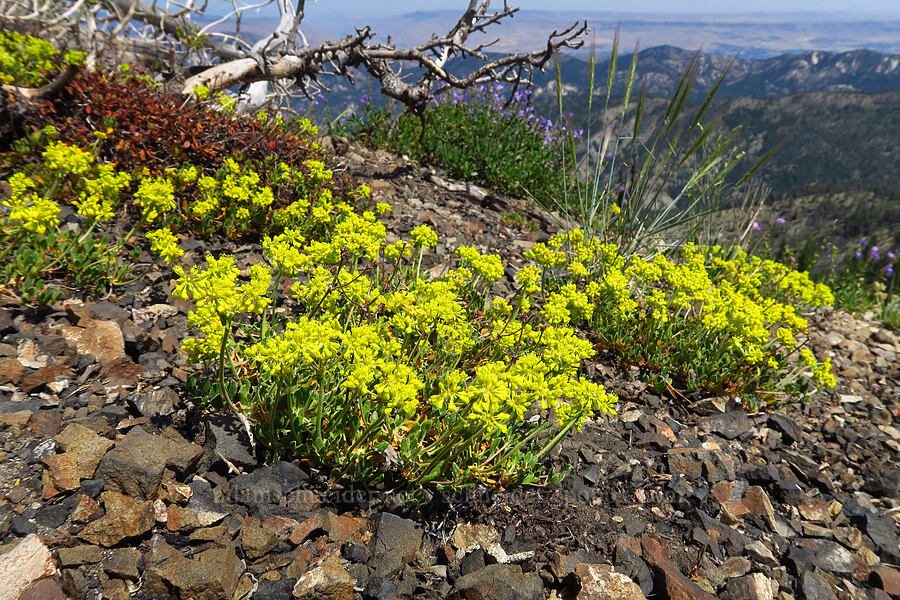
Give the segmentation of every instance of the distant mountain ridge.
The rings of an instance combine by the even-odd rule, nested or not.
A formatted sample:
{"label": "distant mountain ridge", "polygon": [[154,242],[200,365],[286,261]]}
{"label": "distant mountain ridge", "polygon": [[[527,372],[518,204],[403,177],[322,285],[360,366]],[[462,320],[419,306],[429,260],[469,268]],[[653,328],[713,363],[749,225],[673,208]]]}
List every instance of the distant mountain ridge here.
{"label": "distant mountain ridge", "polygon": [[[771,98],[806,92],[870,92],[900,88],[900,55],[885,55],[866,49],[843,52],[807,51],[801,54],[785,54],[767,59],[744,59],[700,52],[693,52],[670,46],[659,46],[639,51],[636,75],[639,85],[646,84],[649,96],[670,96],[684,71],[696,57],[695,97],[705,96],[719,78],[726,67],[730,65],[728,76],[716,95],[720,98],[735,97]],[[563,55],[560,61],[562,79],[566,93],[586,93],[588,62],[578,57]],[[535,84],[541,92],[556,92],[553,69],[536,75]],[[620,87],[626,79],[632,57],[631,53],[618,57],[616,82]],[[604,85],[610,59],[597,60],[597,82]]]}

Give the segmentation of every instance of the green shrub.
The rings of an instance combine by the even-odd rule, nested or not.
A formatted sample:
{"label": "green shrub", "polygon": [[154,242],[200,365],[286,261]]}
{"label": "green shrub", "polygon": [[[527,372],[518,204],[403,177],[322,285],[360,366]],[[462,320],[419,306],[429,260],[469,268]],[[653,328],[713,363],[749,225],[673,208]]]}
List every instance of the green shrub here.
{"label": "green shrub", "polygon": [[388,107],[378,107],[364,96],[361,114],[343,115],[331,124],[331,132],[360,141],[370,146],[408,155],[417,160],[444,167],[452,177],[485,184],[498,191],[521,197],[527,192],[546,204],[561,195],[558,144],[567,129],[533,113],[535,109],[528,102],[530,91],[516,92],[506,106],[503,86],[496,84],[492,86],[480,86],[469,92],[451,91],[427,107],[422,118],[406,113],[395,117]]}
{"label": "green shrub", "polygon": [[60,56],[60,52],[50,43],[35,37],[13,31],[0,33],[0,83],[17,85],[23,87],[39,87],[49,82],[49,76],[69,65],[78,65],[83,63],[85,55],[83,52],[69,51]]}

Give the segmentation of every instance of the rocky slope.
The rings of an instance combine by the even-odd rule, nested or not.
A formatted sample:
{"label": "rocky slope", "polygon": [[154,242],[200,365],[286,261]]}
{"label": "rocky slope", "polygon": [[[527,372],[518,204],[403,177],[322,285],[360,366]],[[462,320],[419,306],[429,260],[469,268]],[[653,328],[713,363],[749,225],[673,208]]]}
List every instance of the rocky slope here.
{"label": "rocky slope", "polygon": [[[898,525],[900,518],[900,377],[897,334],[838,311],[814,319],[813,350],[834,360],[839,387],[816,393],[810,402],[775,412],[747,414],[733,398],[702,396],[662,398],[647,391],[636,373],[599,361],[588,369],[621,397],[618,417],[596,419],[559,447],[552,460],[574,466],[561,486],[423,494],[415,498],[360,486],[330,484],[303,461],[260,465],[238,421],[229,415],[202,413],[186,389],[189,378],[204,376],[188,365],[178,342],[189,332],[183,304],[170,298],[171,273],[159,270],[105,300],[28,309],[0,296],[0,598],[185,598],[204,599],[329,598],[599,599],[612,598],[880,599],[900,596]],[[423,221],[435,227],[448,247],[466,244],[503,253],[511,260],[554,227],[554,221],[517,201],[454,182],[395,157],[354,147],[338,148],[347,171],[368,181],[394,208],[388,224],[393,235],[403,235]],[[205,246],[184,239],[187,261],[202,260],[204,252],[234,251],[242,267],[259,258],[259,247],[225,242]]]}

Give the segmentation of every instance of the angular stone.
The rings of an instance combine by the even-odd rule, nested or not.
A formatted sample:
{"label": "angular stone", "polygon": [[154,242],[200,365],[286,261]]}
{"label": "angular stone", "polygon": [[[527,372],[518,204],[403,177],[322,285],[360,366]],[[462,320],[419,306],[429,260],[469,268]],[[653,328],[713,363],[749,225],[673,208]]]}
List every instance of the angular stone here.
{"label": "angular stone", "polygon": [[[88,524],[79,534],[80,538],[90,543],[108,547],[113,546],[126,539],[137,537],[142,535],[151,529],[155,523],[154,507],[152,501],[141,502],[132,500],[133,504],[122,501],[116,506],[112,500],[106,500],[106,495],[112,492],[104,492],[104,506],[107,512],[104,516]],[[110,510],[113,505],[116,510]]]}
{"label": "angular stone", "polygon": [[803,434],[802,430],[795,421],[788,417],[777,413],[769,414],[768,420],[768,424],[775,429],[782,433],[788,444],[792,444],[801,441]]}
{"label": "angular stone", "polygon": [[727,584],[726,589],[728,597],[735,600],[773,600],[778,590],[778,583],[770,579],[761,573],[753,573],[753,574],[731,579]]}
{"label": "angular stone", "polygon": [[833,591],[831,586],[820,576],[812,571],[804,571],[801,576],[801,589],[806,600],[837,600],[837,597]]}
{"label": "angular stone", "polygon": [[60,328],[60,332],[63,337],[76,345],[79,354],[89,355],[94,357],[99,364],[125,357],[124,346],[124,339],[121,329],[115,321],[107,320],[80,319],[77,326],[65,326]]}
{"label": "angular stone", "polygon": [[66,594],[65,594],[56,578],[44,578],[36,581],[30,585],[24,590],[18,598],[18,600],[66,600]]}
{"label": "angular stone", "polygon": [[761,486],[749,486],[745,493],[742,502],[752,514],[759,516],[764,517],[769,525],[774,531],[776,524],[774,512],[774,508],[768,496]]}
{"label": "angular stone", "polygon": [[169,531],[178,532],[189,532],[202,526],[196,512],[188,508],[183,508],[173,504],[167,507],[167,515],[166,526]]}
{"label": "angular stone", "polygon": [[179,312],[177,308],[173,306],[165,304],[156,304],[144,307],[132,309],[132,317],[135,324],[139,326],[146,322],[155,323],[161,318],[167,318],[177,315]]}
{"label": "angular stone", "polygon": [[178,394],[172,388],[167,387],[159,389],[132,395],[125,399],[134,406],[141,415],[148,417],[156,417],[169,415],[174,412],[180,401]]}
{"label": "angular stone", "polygon": [[523,573],[520,566],[508,564],[492,564],[472,573],[460,577],[456,580],[449,596],[450,600],[543,600],[543,583],[540,577],[535,573]]}
{"label": "angular stone", "polygon": [[244,567],[230,545],[225,547],[213,548],[200,553],[193,559],[187,559],[157,536],[153,541],[150,554],[145,558],[146,567],[144,573],[145,593],[154,593],[158,595],[169,595],[196,600],[231,600]]}
{"label": "angular stone", "polygon": [[205,480],[197,479],[190,484],[192,494],[186,508],[194,512],[198,520],[199,527],[207,527],[216,523],[228,516],[228,512],[215,503],[212,490],[209,484]]}
{"label": "angular stone", "polygon": [[872,583],[892,596],[896,597],[900,595],[900,571],[894,568],[885,565],[878,568],[873,571],[871,577]]}
{"label": "angular stone", "polygon": [[300,599],[313,600],[353,600],[353,584],[350,574],[338,564],[326,562],[303,574],[297,581],[293,589],[293,596]]}
{"label": "angular stone", "polygon": [[59,565],[64,568],[88,564],[99,563],[103,558],[103,551],[100,547],[93,545],[80,545],[68,548],[64,547],[57,549],[57,553],[59,560]]}
{"label": "angular stone", "polygon": [[76,423],[72,423],[60,432],[56,438],[57,445],[65,454],[75,458],[78,466],[78,475],[80,479],[91,479],[98,464],[106,452],[114,445],[113,441],[99,435],[95,431]]}
{"label": "angular stone", "polygon": [[135,548],[121,548],[111,550],[108,558],[104,561],[102,566],[105,572],[111,575],[125,579],[136,580],[140,577],[139,564],[142,558],[141,552]]}
{"label": "angular stone", "polygon": [[718,449],[708,448],[671,448],[667,454],[669,473],[679,473],[691,478],[706,477],[708,481],[712,483],[723,480],[735,480],[735,469],[733,459],[727,454]]}
{"label": "angular stone", "polygon": [[826,571],[847,575],[852,573],[859,564],[852,553],[841,545],[835,542],[827,540],[803,540],[813,551],[815,556],[814,563],[817,566]]}
{"label": "angular stone", "polygon": [[227,413],[212,413],[207,416],[207,428],[213,448],[213,455],[217,461],[223,458],[236,467],[248,471],[259,464],[253,453],[252,445],[242,424],[235,414]]}
{"label": "angular stone", "polygon": [[29,534],[11,549],[0,556],[0,600],[16,600],[34,581],[44,577],[58,574],[55,560],[47,548],[36,534]]}
{"label": "angular stone", "polygon": [[607,565],[580,563],[575,567],[575,574],[581,585],[577,600],[645,600],[646,598],[640,587],[625,575],[612,571]]}
{"label": "angular stone", "polygon": [[0,385],[10,385],[17,386],[26,374],[25,367],[15,358],[0,359]]}
{"label": "angular stone", "polygon": [[885,516],[879,517],[870,513],[866,518],[865,525],[866,533],[879,548],[890,557],[891,561],[896,562],[900,561],[900,550],[898,550],[898,537],[896,533],[896,522],[889,516]]}
{"label": "angular stone", "polygon": [[61,419],[61,413],[57,410],[41,410],[32,414],[28,422],[28,428],[39,437],[52,437],[58,435]]}
{"label": "angular stone", "polygon": [[704,590],[681,573],[670,560],[668,550],[659,542],[653,538],[643,537],[641,543],[643,557],[664,580],[665,590],[670,600],[715,600],[714,596]]}
{"label": "angular stone", "polygon": [[348,542],[357,539],[358,534],[366,528],[366,519],[353,517],[345,515],[338,515],[328,512],[325,518],[325,528],[331,542]]}
{"label": "angular stone", "polygon": [[752,424],[746,414],[743,410],[736,410],[724,414],[705,417],[699,420],[698,425],[703,432],[710,433],[716,433],[729,440],[735,439],[749,432],[752,428]]}
{"label": "angular stone", "polygon": [[30,339],[19,340],[16,356],[19,363],[26,368],[38,370],[48,366],[49,362],[49,357],[45,354],[34,340]]}
{"label": "angular stone", "polygon": [[633,581],[637,583],[644,594],[649,595],[653,589],[653,577],[647,564],[638,553],[641,549],[639,540],[632,538],[634,544],[625,539],[621,538],[616,543],[614,549],[614,560],[615,570],[626,575]]}
{"label": "angular stone", "polygon": [[62,526],[68,517],[68,510],[63,504],[48,504],[38,509],[35,519],[35,523],[44,527],[51,529],[56,529]]}
{"label": "angular stone", "polygon": [[825,501],[819,498],[808,497],[802,501],[797,503],[798,510],[803,518],[809,521],[818,523],[822,523],[828,520],[828,509]]}
{"label": "angular stone", "polygon": [[22,378],[19,386],[24,393],[31,393],[36,391],[42,387],[52,383],[58,379],[64,379],[72,377],[73,373],[70,369],[60,366],[45,366]]}
{"label": "angular stone", "polygon": [[202,456],[202,448],[182,439],[149,434],[137,426],[117,442],[115,447],[104,456],[97,469],[96,476],[105,480],[106,488],[132,496],[152,500],[157,497],[164,471],[167,466],[183,474],[189,472]]}
{"label": "angular stone", "polygon": [[754,539],[747,542],[744,549],[745,553],[753,560],[769,566],[777,566],[779,563],[772,552],[764,543],[759,540]]}
{"label": "angular stone", "polygon": [[106,386],[112,388],[118,386],[130,386],[136,384],[141,375],[144,373],[144,367],[135,363],[128,357],[124,357],[104,363],[101,369],[100,374]]}
{"label": "angular stone", "polygon": [[241,542],[247,558],[254,560],[263,556],[269,552],[278,542],[278,538],[274,530],[262,526],[257,518],[249,517],[244,519],[241,531]]}
{"label": "angular stone", "polygon": [[374,568],[375,574],[381,577],[389,578],[399,572],[403,566],[410,563],[419,551],[423,537],[423,532],[414,521],[402,518],[391,513],[381,513],[378,517],[376,533],[372,542],[370,566]]}
{"label": "angular stone", "polygon": [[34,414],[31,410],[20,410],[20,411],[0,413],[0,426],[10,427],[14,425],[25,426]]}
{"label": "angular stone", "polygon": [[124,580],[118,579],[110,579],[101,585],[102,598],[105,600],[130,600],[131,596],[128,591],[128,588]]}
{"label": "angular stone", "polygon": [[76,497],[75,505],[70,515],[72,522],[77,523],[86,523],[90,521],[95,514],[99,511],[100,507],[99,503],[85,494],[79,493]]}
{"label": "angular stone", "polygon": [[487,525],[479,524],[458,524],[451,537],[451,542],[456,549],[463,554],[466,554],[477,548],[487,548],[500,541],[500,534],[496,529]]}
{"label": "angular stone", "polygon": [[43,474],[43,498],[48,499],[64,492],[78,489],[80,482],[80,469],[76,458],[66,454],[55,454],[43,459],[45,467]]}

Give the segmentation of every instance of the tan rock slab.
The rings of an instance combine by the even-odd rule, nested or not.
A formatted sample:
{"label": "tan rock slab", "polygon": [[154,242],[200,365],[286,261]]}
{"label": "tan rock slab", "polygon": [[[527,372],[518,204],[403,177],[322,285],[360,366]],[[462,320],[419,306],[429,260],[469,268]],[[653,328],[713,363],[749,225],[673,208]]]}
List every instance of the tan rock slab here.
{"label": "tan rock slab", "polygon": [[612,571],[608,565],[580,563],[575,567],[575,574],[581,584],[581,589],[577,596],[577,600],[645,600],[645,596],[638,585],[626,575]]}
{"label": "tan rock slab", "polygon": [[53,497],[60,493],[77,489],[80,485],[79,466],[76,458],[66,454],[55,454],[42,459],[45,466],[42,480],[43,484],[43,495],[45,499]]}
{"label": "tan rock slab", "polygon": [[60,328],[61,335],[66,339],[75,344],[79,353],[93,356],[99,362],[106,362],[125,357],[124,346],[124,337],[119,326],[115,321],[105,320],[81,319],[78,326],[65,326]]}
{"label": "tan rock slab", "polygon": [[29,534],[11,550],[0,556],[0,600],[16,600],[24,590],[30,586],[35,580],[58,573],[56,563],[48,549],[36,534]]}
{"label": "tan rock slab", "polygon": [[114,546],[125,539],[139,537],[151,529],[155,523],[155,516],[152,501],[136,501],[128,507],[126,501],[119,504],[110,503],[120,510],[112,511],[107,508],[106,515],[88,524],[79,535],[80,538],[90,543],[107,547]]}

